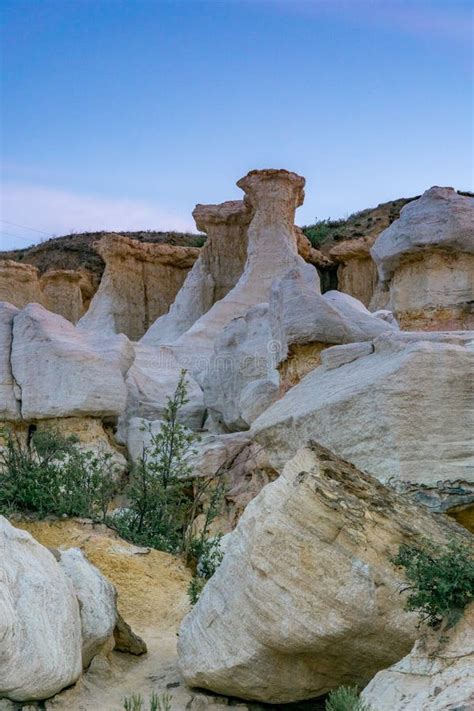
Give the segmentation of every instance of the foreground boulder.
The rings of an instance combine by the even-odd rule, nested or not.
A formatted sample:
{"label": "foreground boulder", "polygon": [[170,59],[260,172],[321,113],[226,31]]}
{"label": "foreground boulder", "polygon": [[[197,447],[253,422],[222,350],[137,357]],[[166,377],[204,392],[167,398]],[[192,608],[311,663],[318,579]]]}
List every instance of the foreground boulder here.
{"label": "foreground boulder", "polygon": [[29,533],[15,529],[4,517],[0,518],[0,697],[5,696],[16,701],[39,700],[47,698],[76,681],[81,673],[81,627],[78,602],[71,584],[64,574],[52,553],[35,541]]}
{"label": "foreground boulder", "polygon": [[461,620],[452,629],[444,625],[439,631],[429,631],[417,642],[410,654],[391,667],[378,673],[362,693],[362,698],[378,711],[430,711],[467,710],[474,708],[474,603],[466,610]]}
{"label": "foreground boulder", "polygon": [[448,333],[399,333],[393,332],[370,341],[327,348],[322,354],[323,365],[315,369],[260,416],[252,425],[253,436],[272,453],[274,465],[279,469],[305,441],[314,439],[386,484],[399,484],[433,485],[440,481],[474,481],[473,458],[473,395],[467,384],[471,382],[474,366],[473,334],[468,332]]}
{"label": "foreground boulder", "polygon": [[87,668],[94,656],[99,653],[106,643],[111,640],[117,620],[116,593],[114,586],[101,573],[98,569],[89,562],[79,548],[71,548],[60,553],[59,564],[70,581],[80,605],[81,630],[82,634],[82,667]]}
{"label": "foreground boulder", "polygon": [[188,684],[239,697],[279,704],[318,696],[341,684],[366,684],[378,670],[401,658],[410,649],[416,636],[416,615],[403,611],[404,597],[400,595],[402,576],[389,560],[400,544],[415,541],[423,535],[438,543],[468,533],[446,519],[435,518],[321,447],[314,445],[300,451],[287,465],[280,478],[265,487],[247,507],[231,537],[221,566],[206,586],[197,605],[185,619],[180,629],[178,648],[181,668]]}
{"label": "foreground boulder", "polygon": [[381,233],[370,251],[377,265],[380,281],[389,287],[391,305],[402,327],[407,330],[449,330],[474,328],[472,305],[474,298],[473,272],[474,268],[474,197],[458,194],[453,188],[432,187],[417,200],[411,202],[401,210],[400,217]]}

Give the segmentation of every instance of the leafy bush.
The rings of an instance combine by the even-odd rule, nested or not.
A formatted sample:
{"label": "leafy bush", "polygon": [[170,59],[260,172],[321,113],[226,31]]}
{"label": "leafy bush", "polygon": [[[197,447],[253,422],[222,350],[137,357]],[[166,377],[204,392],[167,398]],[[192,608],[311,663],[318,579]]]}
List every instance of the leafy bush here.
{"label": "leafy bush", "polygon": [[106,453],[97,455],[89,451],[82,451],[78,445],[78,441],[74,436],[64,437],[54,430],[35,431],[29,441],[25,442],[8,430],[2,430],[1,434],[4,444],[0,451],[0,511],[7,513],[12,511],[35,512],[42,516],[49,514],[72,516],[83,516],[104,521],[110,501],[114,492],[113,479],[114,467],[111,461],[111,455]]}
{"label": "leafy bush", "polygon": [[341,226],[344,222],[344,220],[333,220],[328,219],[316,221],[313,225],[302,226],[302,230],[311,243],[313,247],[317,248],[322,245],[329,236],[332,230]]}
{"label": "leafy bush", "polygon": [[[149,700],[149,711],[171,711],[171,703],[172,697],[167,694],[161,694],[159,697],[156,693],[152,693]],[[139,694],[134,694],[130,697],[126,697],[124,700],[124,707],[125,711],[146,711],[143,697]]]}
{"label": "leafy bush", "polygon": [[191,556],[197,561],[197,570],[190,583],[187,592],[192,605],[197,602],[206,583],[213,575],[222,561],[223,557],[223,552],[220,547],[221,537],[220,535],[213,538],[205,538],[205,531],[200,537],[193,539],[190,551]]}
{"label": "leafy bush", "polygon": [[410,591],[405,608],[410,611],[419,610],[420,622],[426,622],[433,627],[437,626],[443,619],[447,619],[449,625],[454,624],[460,617],[464,609],[474,598],[474,552],[472,546],[452,540],[444,550],[438,548],[428,541],[424,541],[420,547],[402,545],[397,555],[393,560],[394,564],[403,568],[409,584],[405,589]]}
{"label": "leafy bush", "polygon": [[371,706],[369,705],[361,699],[360,699],[357,687],[348,687],[342,686],[330,693],[325,705],[325,711],[371,711]]}

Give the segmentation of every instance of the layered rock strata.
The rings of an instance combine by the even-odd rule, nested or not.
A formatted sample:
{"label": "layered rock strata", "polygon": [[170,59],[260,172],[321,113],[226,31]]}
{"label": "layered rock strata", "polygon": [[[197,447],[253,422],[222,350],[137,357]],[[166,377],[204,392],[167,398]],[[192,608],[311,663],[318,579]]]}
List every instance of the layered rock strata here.
{"label": "layered rock strata", "polygon": [[288,463],[279,479],[265,487],[248,505],[228,543],[222,564],[206,586],[198,602],[180,626],[178,649],[181,668],[188,684],[226,694],[277,704],[316,697],[341,684],[364,684],[390,660],[396,661],[410,649],[416,635],[416,615],[404,611],[403,578],[390,559],[400,545],[426,536],[440,544],[451,538],[465,539],[469,534],[446,519],[437,519],[317,445],[302,450]]}

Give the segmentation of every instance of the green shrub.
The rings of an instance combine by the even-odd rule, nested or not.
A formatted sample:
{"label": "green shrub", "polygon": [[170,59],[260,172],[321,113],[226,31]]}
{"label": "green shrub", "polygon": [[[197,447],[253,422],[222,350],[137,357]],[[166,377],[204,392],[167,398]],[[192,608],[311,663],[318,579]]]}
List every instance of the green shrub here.
{"label": "green shrub", "polygon": [[359,697],[359,693],[357,687],[348,687],[342,686],[331,692],[325,705],[325,711],[372,711],[370,706]]}
{"label": "green shrub", "polygon": [[0,511],[4,513],[15,511],[38,513],[40,517],[48,514],[72,516],[82,516],[104,521],[110,501],[114,492],[113,478],[114,470],[110,454],[98,454],[80,449],[76,438],[72,436],[64,437],[54,430],[35,431],[29,441],[25,442],[8,430],[2,430],[0,434],[5,443],[0,451]]}
{"label": "green shrub", "polygon": [[317,248],[324,243],[334,229],[341,226],[344,222],[344,220],[334,220],[326,219],[317,221],[312,225],[307,225],[302,227],[303,232],[309,240],[314,248]]}
{"label": "green shrub", "polygon": [[474,551],[472,546],[453,540],[443,549],[438,548],[428,541],[423,541],[420,547],[402,545],[397,555],[393,560],[394,564],[404,569],[408,584],[405,589],[410,591],[405,608],[410,611],[417,610],[420,616],[420,622],[426,622],[434,628],[445,618],[450,626],[459,619],[464,609],[474,598]]}
{"label": "green shrub", "polygon": [[[149,711],[171,711],[171,703],[172,697],[166,693],[159,696],[155,693],[152,693],[149,700]],[[144,706],[144,698],[139,694],[134,694],[130,697],[126,697],[124,700],[124,707],[125,711],[147,711]]]}

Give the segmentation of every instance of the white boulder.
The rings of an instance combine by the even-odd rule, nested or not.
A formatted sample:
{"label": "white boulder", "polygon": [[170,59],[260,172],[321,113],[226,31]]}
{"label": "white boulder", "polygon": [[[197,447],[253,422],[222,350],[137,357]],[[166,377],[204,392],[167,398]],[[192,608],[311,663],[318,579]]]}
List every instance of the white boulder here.
{"label": "white boulder", "polygon": [[104,577],[98,569],[88,561],[79,548],[72,548],[60,552],[59,564],[67,577],[70,581],[80,605],[81,630],[82,634],[82,665],[86,669],[93,658],[112,637],[117,620],[116,591],[112,583]]}
{"label": "white boulder", "polygon": [[78,602],[71,584],[58,564],[52,553],[35,541],[30,534],[15,528],[4,518],[0,516],[0,697],[5,696],[16,701],[42,700],[49,697],[75,682],[81,674],[81,627]]}
{"label": "white boulder", "polygon": [[124,377],[133,359],[133,346],[124,335],[103,338],[99,335],[83,333],[61,316],[49,312],[38,304],[30,304],[14,317],[11,359],[13,376],[21,391],[21,413],[24,420],[79,416],[117,416],[125,409],[126,391]]}
{"label": "white boulder", "polygon": [[407,656],[386,670],[380,671],[362,692],[362,699],[378,711],[467,711],[474,707],[474,604],[465,610],[463,617],[454,627],[448,628],[444,625],[440,630],[426,632]]}
{"label": "white boulder", "polygon": [[14,318],[18,312],[17,308],[11,304],[6,302],[0,302],[0,420],[14,421],[20,419],[20,393],[14,380],[11,365],[11,352],[13,336],[13,322]]}

